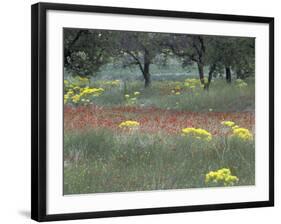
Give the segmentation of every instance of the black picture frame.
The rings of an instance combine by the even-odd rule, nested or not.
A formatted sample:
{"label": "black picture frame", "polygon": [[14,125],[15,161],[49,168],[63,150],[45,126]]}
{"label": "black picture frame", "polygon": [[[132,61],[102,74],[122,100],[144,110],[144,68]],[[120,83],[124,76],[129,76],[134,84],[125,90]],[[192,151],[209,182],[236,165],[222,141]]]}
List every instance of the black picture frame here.
{"label": "black picture frame", "polygon": [[[37,3],[32,6],[32,12],[31,23],[32,29],[31,33],[32,39],[31,60],[32,58],[31,73],[32,78],[31,87],[32,102],[31,109],[32,144],[31,153],[31,174],[32,178],[31,183],[31,218],[37,221],[45,221],[66,220],[107,217],[125,216],[155,214],[215,210],[262,207],[274,206],[274,18],[266,17],[262,17],[201,13],[187,12],[129,8],[110,7],[51,3]],[[46,29],[46,14],[48,10],[84,12],[90,13],[95,12],[116,14],[165,17],[185,18],[224,21],[248,22],[269,24],[269,115],[269,191],[269,200],[265,201],[203,205],[189,206],[165,207],[107,211],[77,213],[46,215],[46,143],[47,114],[46,95],[46,40],[47,36]]]}

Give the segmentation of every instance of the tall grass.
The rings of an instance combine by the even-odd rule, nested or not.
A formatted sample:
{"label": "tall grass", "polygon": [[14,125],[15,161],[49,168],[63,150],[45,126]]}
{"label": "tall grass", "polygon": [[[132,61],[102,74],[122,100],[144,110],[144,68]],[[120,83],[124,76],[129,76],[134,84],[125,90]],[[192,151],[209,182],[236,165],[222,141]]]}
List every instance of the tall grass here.
{"label": "tall grass", "polygon": [[[255,90],[253,81],[245,88],[239,88],[234,84],[226,84],[224,80],[215,80],[208,91],[203,89],[198,89],[194,91],[182,91],[180,95],[171,94],[171,89],[173,85],[177,85],[172,81],[156,81],[152,82],[152,86],[149,88],[144,88],[142,81],[127,82],[123,88],[113,88],[107,91],[102,95],[95,99],[94,103],[98,105],[109,106],[125,106],[127,102],[124,96],[126,94],[131,94],[137,91],[141,93],[134,105],[143,107],[148,106],[166,109],[173,109],[193,111],[203,112],[208,111],[219,111],[223,112],[238,111],[253,111],[255,106]],[[98,86],[99,82],[97,82]]]}
{"label": "tall grass", "polygon": [[168,189],[197,188],[207,187],[204,181],[206,172],[224,167],[230,168],[233,174],[239,178],[238,185],[251,185],[255,183],[255,154],[253,141],[244,141],[228,137],[214,137],[211,142],[207,142],[178,135],[172,136],[160,132],[152,134],[141,133],[136,130],[125,133],[118,133],[105,129],[96,129],[91,131],[79,133],[71,132],[65,133],[64,146],[64,194],[75,194],[109,192],[138,191]]}
{"label": "tall grass", "polygon": [[[153,129],[153,133],[145,133],[145,129],[139,130],[122,131],[115,126],[104,129],[96,126],[86,131],[70,129],[64,133],[64,194],[73,194],[153,190],[170,189],[197,188],[208,187],[205,182],[205,173],[225,167],[230,169],[233,175],[239,178],[238,185],[255,185],[255,148],[253,140],[244,141],[230,136],[213,136],[212,141],[205,141],[182,136],[178,134],[169,134],[162,129]],[[218,79],[212,82],[208,91],[198,86],[194,90],[184,87],[183,82],[186,77],[175,75],[175,79],[153,80],[150,88],[144,88],[144,82],[140,79],[127,80],[123,77],[119,85],[112,86],[107,84],[105,75],[105,80],[99,79],[91,80],[92,87],[102,87],[105,91],[100,95],[92,98],[89,102],[103,107],[110,108],[117,106],[124,108],[128,106],[161,108],[167,110],[178,111],[209,112],[238,112],[247,111],[254,112],[255,104],[255,92],[254,81],[248,81],[247,87],[240,88],[234,83],[226,84],[225,80]],[[174,90],[177,85],[181,85],[176,94]],[[113,76],[119,72],[117,69],[114,74],[110,74],[110,80]],[[132,119],[131,115],[127,113],[125,118]],[[111,115],[104,120],[112,118],[119,115]],[[112,66],[106,72],[113,71]],[[92,114],[95,118],[102,117]],[[69,103],[74,107],[78,105]],[[137,91],[141,94],[133,94]],[[132,73],[128,70],[128,75]],[[83,107],[83,102],[79,106]],[[131,101],[132,97],[136,99]]]}

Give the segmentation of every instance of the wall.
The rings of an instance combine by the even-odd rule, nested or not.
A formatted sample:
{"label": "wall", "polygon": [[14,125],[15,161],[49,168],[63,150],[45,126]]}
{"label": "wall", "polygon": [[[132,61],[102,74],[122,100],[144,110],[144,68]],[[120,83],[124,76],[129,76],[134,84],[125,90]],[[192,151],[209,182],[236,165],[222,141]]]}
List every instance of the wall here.
{"label": "wall", "polygon": [[[36,1],[29,1],[16,0],[12,1],[2,1],[1,9],[0,60],[1,64],[0,101],[1,105],[0,128],[1,132],[0,143],[0,166],[1,170],[0,183],[0,223],[35,223],[29,219],[30,207],[30,5]],[[280,198],[280,165],[279,161],[280,155],[279,149],[281,145],[278,138],[280,134],[280,103],[278,99],[281,93],[280,89],[276,89],[276,147],[276,208],[266,208],[220,211],[144,216],[72,221],[59,223],[95,223],[99,224],[116,223],[128,224],[133,223],[222,223],[264,223],[270,221],[276,224],[278,216],[281,211]],[[237,14],[264,16],[274,16],[276,20],[276,34],[275,38],[276,62],[280,61],[280,22],[281,18],[279,1],[253,1],[237,0],[233,1],[219,0],[198,0],[194,1],[182,0],[165,1],[137,0],[70,0],[66,1],[61,0],[59,2],[70,3],[147,8],[203,12]],[[275,75],[276,88],[280,84],[280,64],[276,63]]]}

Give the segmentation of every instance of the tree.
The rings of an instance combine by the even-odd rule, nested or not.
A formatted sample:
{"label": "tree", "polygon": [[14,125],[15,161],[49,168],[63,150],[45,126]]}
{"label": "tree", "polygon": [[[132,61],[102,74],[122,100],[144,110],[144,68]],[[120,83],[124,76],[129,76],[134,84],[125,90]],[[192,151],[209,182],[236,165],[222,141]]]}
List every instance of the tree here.
{"label": "tree", "polygon": [[222,45],[222,42],[225,37],[213,36],[206,36],[205,37],[204,36],[206,49],[205,54],[205,63],[208,67],[209,68],[208,77],[208,81],[205,85],[205,89],[209,89],[212,80],[214,75],[224,73],[221,71],[225,69],[225,53],[226,55],[225,47],[226,46]]}
{"label": "tree", "polygon": [[95,74],[100,68],[103,65],[109,61],[110,53],[109,49],[111,45],[110,37],[113,35],[111,31],[93,30],[69,29],[64,29],[64,64],[65,68],[75,75],[84,76],[88,77]]}
{"label": "tree", "polygon": [[198,70],[199,78],[202,84],[205,84],[204,77],[205,55],[206,54],[205,37],[200,35],[175,34],[171,34],[167,36],[166,45],[169,46],[173,53],[177,56],[182,60],[183,66],[186,66],[191,64],[196,63]]}
{"label": "tree", "polygon": [[161,51],[159,39],[159,34],[155,33],[133,32],[119,32],[118,45],[119,50],[121,54],[127,60],[125,64],[126,66],[133,65],[137,65],[142,73],[145,83],[145,87],[149,87],[151,83],[150,65],[152,64],[154,59]]}
{"label": "tree", "polygon": [[233,69],[236,73],[237,78],[242,79],[244,79],[250,76],[254,75],[255,69],[255,40],[254,38],[250,38],[246,37],[248,38],[239,38],[237,41],[236,53],[237,57],[235,57],[235,60],[233,64]]}
{"label": "tree", "polygon": [[[223,68],[225,71],[225,78],[227,83],[231,83],[232,79],[232,71],[236,72],[237,78],[241,78],[245,76],[245,70],[249,75],[254,73],[254,38],[234,37],[207,36],[209,37],[205,37],[206,47],[206,54],[205,61],[209,66],[209,72],[208,83],[206,86],[208,89],[213,75],[216,72],[221,73]],[[241,75],[244,74],[244,76]]]}

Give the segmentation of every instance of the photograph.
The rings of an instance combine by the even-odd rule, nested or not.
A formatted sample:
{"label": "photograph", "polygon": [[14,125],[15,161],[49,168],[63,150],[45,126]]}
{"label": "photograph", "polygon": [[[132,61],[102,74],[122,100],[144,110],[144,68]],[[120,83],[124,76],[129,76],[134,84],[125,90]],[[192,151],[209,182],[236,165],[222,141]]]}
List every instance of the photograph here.
{"label": "photograph", "polygon": [[243,36],[228,36],[188,33],[169,33],[63,27],[63,96],[61,100],[63,104],[63,195],[176,190],[199,188],[237,188],[243,186],[252,186],[256,184],[255,169],[255,37]]}

